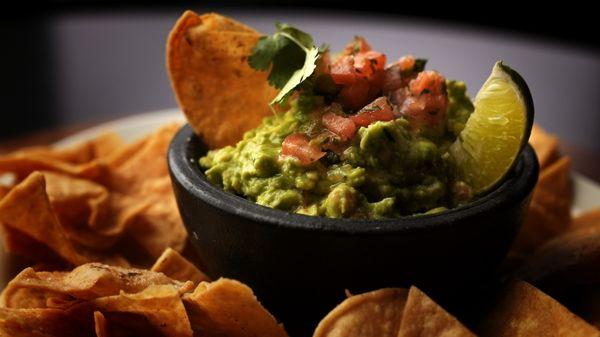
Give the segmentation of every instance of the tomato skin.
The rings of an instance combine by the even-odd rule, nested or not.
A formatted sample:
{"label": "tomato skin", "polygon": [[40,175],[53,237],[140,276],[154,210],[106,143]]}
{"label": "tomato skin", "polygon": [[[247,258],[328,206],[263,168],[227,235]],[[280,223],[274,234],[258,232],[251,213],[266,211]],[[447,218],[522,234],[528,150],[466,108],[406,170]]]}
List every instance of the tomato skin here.
{"label": "tomato skin", "polygon": [[290,135],[285,138],[282,144],[282,156],[292,156],[298,159],[301,165],[305,166],[317,161],[326,154],[318,147],[314,145],[310,144],[310,140],[305,134],[299,133],[295,133]]}
{"label": "tomato skin", "polygon": [[412,71],[416,64],[416,59],[411,55],[408,55],[401,57],[397,62],[400,71],[405,73],[408,72]]}
{"label": "tomato skin", "polygon": [[423,71],[414,79],[409,84],[409,94],[402,103],[401,109],[401,113],[406,116],[414,130],[423,130],[427,129],[439,132],[443,129],[444,122],[448,105],[448,99],[445,86],[445,78],[440,74],[434,71]]}
{"label": "tomato skin", "polygon": [[363,53],[359,53],[354,56],[354,66],[358,74],[365,77],[370,77],[375,72],[379,70],[383,70],[385,66],[386,60],[386,56],[379,52],[371,50]]}
{"label": "tomato skin", "polygon": [[330,70],[330,74],[333,80],[336,84],[343,85],[350,85],[357,81],[358,75],[354,66],[354,58],[351,56],[343,56],[332,64]]}
{"label": "tomato skin", "polygon": [[435,71],[429,70],[420,72],[416,78],[409,83],[409,87],[411,92],[414,96],[418,96],[424,94],[430,94],[437,95],[445,93],[445,79],[442,75]]}
{"label": "tomato skin", "polygon": [[368,80],[364,78],[358,78],[353,84],[345,86],[342,88],[338,95],[338,99],[343,106],[355,110],[357,110],[363,107],[369,102],[370,96],[369,98],[370,85]]}
{"label": "tomato skin", "polygon": [[356,115],[349,117],[354,122],[356,126],[361,127],[366,127],[371,124],[377,121],[387,121],[392,120],[396,118],[388,101],[386,97],[379,97],[371,103],[365,107]]}
{"label": "tomato skin", "polygon": [[334,61],[330,68],[330,74],[334,83],[341,87],[338,97],[338,101],[346,108],[357,110],[363,107],[380,93],[384,84],[386,76],[385,66],[386,60],[385,54],[372,50],[363,38],[357,36],[354,41],[347,45],[345,52]]}
{"label": "tomato skin", "polygon": [[341,116],[332,112],[328,112],[322,116],[322,122],[325,127],[339,137],[340,141],[345,142],[353,138],[356,132],[356,128],[355,124],[352,119]]}

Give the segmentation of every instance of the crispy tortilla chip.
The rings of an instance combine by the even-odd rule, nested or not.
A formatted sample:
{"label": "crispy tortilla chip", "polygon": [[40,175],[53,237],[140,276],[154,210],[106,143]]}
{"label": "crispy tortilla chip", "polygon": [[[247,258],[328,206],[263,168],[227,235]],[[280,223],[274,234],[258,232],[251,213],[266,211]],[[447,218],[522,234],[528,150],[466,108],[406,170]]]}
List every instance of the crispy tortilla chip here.
{"label": "crispy tortilla chip", "polygon": [[160,272],[173,279],[181,281],[191,281],[197,284],[203,281],[210,281],[209,277],[197,268],[189,261],[176,251],[170,248],[167,248],[151,268],[151,271]]}
{"label": "crispy tortilla chip", "polygon": [[47,309],[18,309],[0,308],[0,336],[5,337],[80,337],[91,336],[84,331],[79,326],[69,319],[68,315],[63,310]]}
{"label": "crispy tortilla chip", "polygon": [[118,217],[123,216],[133,207],[133,201],[124,196],[110,192],[103,186],[88,180],[79,179],[60,174],[48,172],[42,172],[45,178],[46,190],[52,209],[57,217],[61,227],[72,242],[94,249],[108,249],[123,235],[125,220]]}
{"label": "crispy tortilla chip", "polygon": [[572,189],[570,175],[571,161],[569,157],[563,157],[540,173],[537,186],[535,188],[529,210],[515,244],[516,249],[522,251],[530,252],[548,240],[566,231],[569,227],[571,220]]}
{"label": "crispy tortilla chip", "polygon": [[67,162],[59,161],[55,159],[37,155],[32,155],[25,153],[18,153],[8,156],[0,156],[0,173],[5,172],[10,172],[15,174],[17,181],[23,180],[33,172],[43,170],[57,172],[88,179],[96,179],[104,173],[104,166],[98,162],[94,161],[88,162],[81,164],[74,164]]}
{"label": "crispy tortilla chip", "polygon": [[600,284],[600,223],[593,225],[583,226],[568,232],[549,241],[539,248],[527,262],[520,272],[521,277],[529,281],[547,284]]}
{"label": "crispy tortilla chip", "polygon": [[[35,241],[44,243],[66,261],[76,265],[83,264],[90,259],[76,249],[61,227],[56,216],[53,211],[45,189],[45,180],[43,174],[39,173],[33,173],[24,181],[13,189],[0,203],[0,224],[22,233],[34,239]],[[30,256],[33,260],[44,258],[37,256]]]}
{"label": "crispy tortilla chip", "polygon": [[[17,185],[3,188],[1,193],[7,193],[0,200],[0,230],[6,251],[26,256],[36,261],[54,262],[61,260],[75,266],[88,262],[100,262],[124,266],[129,265],[124,256],[136,265],[147,266],[153,263],[167,247],[180,251],[184,249],[187,233],[180,218],[170,183],[165,157],[169,143],[178,128],[178,124],[171,124],[130,145],[124,146],[121,139],[113,134],[107,134],[67,149],[39,148],[28,149],[0,157],[0,171],[16,169],[1,163],[12,162],[23,170],[18,171],[16,179]],[[86,166],[99,168],[97,174],[90,176],[83,176],[75,172]],[[37,172],[32,171],[39,167],[50,170]],[[52,163],[45,166],[39,163]],[[32,173],[26,177],[21,175]]]}
{"label": "crispy tortilla chip", "polygon": [[100,312],[99,311],[95,311],[93,315],[94,315],[94,321],[96,337],[109,337],[108,328],[105,316]]}
{"label": "crispy tortilla chip", "polygon": [[494,337],[498,336],[507,337],[537,337],[541,336],[550,337],[587,337],[600,336],[600,332],[580,318],[575,315],[555,300],[526,282],[520,281],[514,281],[507,288],[481,326],[480,335]]}
{"label": "crispy tortilla chip", "polygon": [[581,214],[573,219],[571,227],[573,229],[577,229],[584,226],[600,226],[600,207],[594,209]]}
{"label": "crispy tortilla chip", "polygon": [[204,332],[208,336],[246,337],[259,336],[282,337],[288,336],[282,325],[278,324],[276,320],[258,301],[249,287],[235,280],[222,278],[210,283],[204,282],[200,283],[193,293],[184,296],[184,302],[194,331]]}
{"label": "crispy tortilla chip", "polygon": [[103,174],[104,168],[100,160],[106,157],[115,149],[123,146],[123,141],[120,136],[114,133],[107,132],[93,139],[66,148],[44,147],[34,147],[22,149],[6,155],[0,156],[0,174],[7,172],[14,174],[17,182],[23,180],[33,172],[43,170],[58,172],[88,179],[97,179]]}
{"label": "crispy tortilla chip", "polygon": [[139,198],[145,198],[147,207],[145,207],[130,218],[126,224],[128,234],[130,239],[136,242],[138,247],[144,251],[154,261],[161,255],[164,250],[170,247],[178,251],[182,251],[185,245],[187,238],[187,232],[181,220],[174,195],[171,189],[171,185],[169,177],[165,176],[148,182],[141,187]]}
{"label": "crispy tortilla chip", "polygon": [[394,288],[386,288],[348,297],[320,321],[312,337],[327,337],[350,336],[373,337],[396,337],[399,330],[402,316],[406,303],[408,292],[406,289]]}
{"label": "crispy tortilla chip", "polygon": [[398,337],[435,337],[439,336],[450,337],[474,337],[476,336],[463,325],[453,316],[446,311],[419,289],[413,286],[409,291],[408,296],[404,310]]}
{"label": "crispy tortilla chip", "polygon": [[119,295],[97,298],[91,302],[102,312],[122,312],[138,314],[145,316],[153,327],[159,331],[165,336],[180,337],[191,337],[193,333],[183,304],[178,289],[170,285],[152,285],[140,292],[135,294],[128,294],[122,291]]}
{"label": "crispy tortilla chip", "polygon": [[542,170],[554,162],[560,157],[559,148],[559,139],[555,136],[548,133],[538,125],[534,124],[531,131],[529,142],[534,149],[537,155],[540,166]]}
{"label": "crispy tortilla chip", "polygon": [[30,302],[24,300],[24,291],[30,298],[36,294],[35,303],[47,303],[48,298],[55,297],[68,298],[83,300],[91,300],[99,297],[117,295],[121,291],[132,293],[139,292],[151,285],[170,285],[182,293],[192,290],[193,282],[182,282],[171,279],[161,273],[139,269],[110,266],[97,263],[90,263],[78,267],[70,272],[36,272],[31,267],[24,270],[12,280],[4,290],[0,299],[0,306],[13,308],[32,307]]}
{"label": "crispy tortilla chip", "polygon": [[107,159],[107,164],[110,169],[110,175],[107,184],[111,190],[115,190],[128,194],[142,195],[141,189],[143,185],[155,179],[168,177],[168,170],[166,160],[166,155],[169,144],[175,134],[180,127],[178,123],[173,123],[163,127],[139,141],[127,147],[121,149],[122,153],[115,153],[113,157]]}
{"label": "crispy tortilla chip", "polygon": [[268,104],[277,91],[268,85],[266,72],[258,72],[249,67],[247,59],[260,36],[258,32],[231,19],[215,14],[199,15],[191,11],[186,11],[172,29],[167,44],[167,67],[176,98],[189,123],[211,149],[233,144],[241,139],[245,131],[257,126],[263,118],[271,113]]}

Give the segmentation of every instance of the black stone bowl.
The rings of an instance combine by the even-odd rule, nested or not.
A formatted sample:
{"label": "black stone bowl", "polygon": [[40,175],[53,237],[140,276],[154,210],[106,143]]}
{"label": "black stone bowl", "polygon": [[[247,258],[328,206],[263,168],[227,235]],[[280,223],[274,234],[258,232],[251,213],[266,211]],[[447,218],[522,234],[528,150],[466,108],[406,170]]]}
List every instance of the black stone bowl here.
{"label": "black stone bowl", "polygon": [[460,293],[461,290],[490,280],[505,256],[520,226],[538,175],[537,158],[528,144],[511,173],[501,185],[490,193],[467,205],[437,214],[385,220],[366,220],[334,219],[294,214],[258,205],[239,196],[227,192],[208,182],[197,160],[206,153],[206,148],[189,126],[184,126],[173,139],[168,152],[168,164],[177,201],[181,215],[205,272],[213,278],[226,277],[240,280],[251,286],[261,301],[283,321],[288,329],[303,335],[309,335],[319,318],[343,298],[345,288],[354,293],[382,287],[404,287],[415,284],[441,296]]}

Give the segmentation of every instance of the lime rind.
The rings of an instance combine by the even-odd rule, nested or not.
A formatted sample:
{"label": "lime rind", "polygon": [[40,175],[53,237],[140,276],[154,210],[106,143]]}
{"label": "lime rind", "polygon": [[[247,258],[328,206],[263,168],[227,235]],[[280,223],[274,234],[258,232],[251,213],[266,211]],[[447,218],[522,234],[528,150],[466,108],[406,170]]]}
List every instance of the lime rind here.
{"label": "lime rind", "polygon": [[474,103],[475,109],[458,138],[449,148],[460,178],[472,186],[473,190],[476,195],[484,194],[497,186],[514,166],[520,153],[527,143],[533,122],[534,114],[533,101],[528,86],[518,73],[500,61],[494,65],[492,72],[477,94]]}

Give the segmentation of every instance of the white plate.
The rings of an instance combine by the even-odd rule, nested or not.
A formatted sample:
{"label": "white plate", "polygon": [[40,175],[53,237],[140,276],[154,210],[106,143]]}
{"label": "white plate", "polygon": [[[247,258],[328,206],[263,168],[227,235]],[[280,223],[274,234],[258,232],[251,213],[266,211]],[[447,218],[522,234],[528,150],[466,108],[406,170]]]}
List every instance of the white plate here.
{"label": "white plate", "polygon": [[[120,135],[125,141],[130,142],[151,132],[166,124],[176,121],[184,121],[183,114],[177,109],[170,109],[153,112],[145,113],[115,120],[80,132],[59,141],[54,145],[62,147],[69,146],[94,137],[105,131],[111,131]],[[600,206],[600,185],[585,177],[576,173],[573,176],[575,195],[572,210],[573,214],[576,215],[581,212]],[[5,283],[24,267],[22,261],[15,257],[9,257],[4,254],[4,250],[0,247],[0,287],[3,287]]]}

